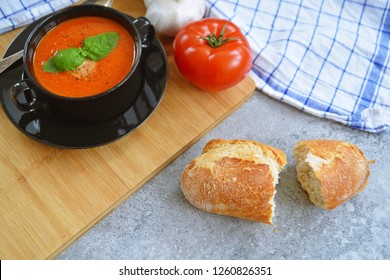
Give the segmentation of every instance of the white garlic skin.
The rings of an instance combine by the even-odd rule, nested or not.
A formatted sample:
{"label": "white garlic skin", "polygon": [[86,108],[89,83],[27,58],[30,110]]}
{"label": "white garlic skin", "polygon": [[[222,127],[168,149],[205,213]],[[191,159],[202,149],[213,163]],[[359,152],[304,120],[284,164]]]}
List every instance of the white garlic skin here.
{"label": "white garlic skin", "polygon": [[205,0],[144,0],[144,3],[147,9],[145,16],[153,25],[156,31],[156,32],[164,34],[170,36],[175,36],[180,29],[189,23],[203,18],[205,11]]}

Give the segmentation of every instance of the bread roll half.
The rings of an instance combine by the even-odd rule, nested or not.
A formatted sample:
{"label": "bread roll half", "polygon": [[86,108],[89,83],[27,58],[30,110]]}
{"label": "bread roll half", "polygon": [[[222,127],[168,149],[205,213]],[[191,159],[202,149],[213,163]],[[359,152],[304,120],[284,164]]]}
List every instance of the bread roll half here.
{"label": "bread roll half", "polygon": [[351,143],[337,140],[306,140],[297,142],[294,148],[294,154],[298,179],[303,189],[308,195],[311,201],[317,206],[324,209],[333,209],[346,201],[361,191],[366,187],[370,173],[369,166],[373,161],[367,161],[362,151],[355,145]]}
{"label": "bread roll half", "polygon": [[216,139],[207,143],[203,150],[202,154],[189,163],[184,170],[181,177],[181,188],[188,201],[199,209],[212,213],[231,216],[271,224],[274,211],[274,197],[276,192],[275,187],[278,181],[279,174],[287,162],[284,152],[276,148],[253,141],[247,140],[228,140]]}

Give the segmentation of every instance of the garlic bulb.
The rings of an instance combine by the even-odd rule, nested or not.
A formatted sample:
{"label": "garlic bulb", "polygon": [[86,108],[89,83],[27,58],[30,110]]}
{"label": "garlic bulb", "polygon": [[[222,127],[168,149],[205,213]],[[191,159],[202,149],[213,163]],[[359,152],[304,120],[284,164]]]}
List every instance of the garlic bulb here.
{"label": "garlic bulb", "polygon": [[145,15],[153,25],[156,31],[170,36],[175,36],[179,29],[189,23],[200,19],[204,16],[205,10],[205,0],[144,0],[145,5],[147,10]]}

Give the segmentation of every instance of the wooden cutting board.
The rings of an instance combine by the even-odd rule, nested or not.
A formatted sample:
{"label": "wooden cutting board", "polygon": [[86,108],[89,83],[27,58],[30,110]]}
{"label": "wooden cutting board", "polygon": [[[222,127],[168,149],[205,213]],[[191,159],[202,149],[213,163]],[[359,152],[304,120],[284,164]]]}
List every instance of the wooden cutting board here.
{"label": "wooden cutting board", "polygon": [[[1,107],[0,111],[0,259],[52,259],[115,208],[155,175],[252,96],[255,86],[253,80],[249,77],[233,88],[217,94],[211,94],[197,89],[184,79],[177,70],[172,55],[172,38],[160,37],[167,55],[169,71],[168,84],[165,95],[160,105],[152,115],[143,125],[127,136],[111,144],[92,149],[76,150],[67,150],[50,147],[39,143],[22,134],[8,119]],[[133,1],[115,0],[114,7],[136,17],[144,15],[145,9],[142,0]],[[0,36],[1,55],[19,31],[13,31]]]}

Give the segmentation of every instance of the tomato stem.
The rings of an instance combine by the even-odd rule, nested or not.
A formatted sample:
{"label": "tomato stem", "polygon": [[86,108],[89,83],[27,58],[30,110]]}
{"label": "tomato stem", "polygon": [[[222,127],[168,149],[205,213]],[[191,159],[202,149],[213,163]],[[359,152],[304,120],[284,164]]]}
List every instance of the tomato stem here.
{"label": "tomato stem", "polygon": [[199,37],[202,39],[206,40],[208,43],[212,48],[216,48],[221,46],[226,43],[230,41],[239,40],[241,40],[241,38],[224,38],[226,29],[227,23],[225,23],[221,30],[221,31],[218,37],[213,33],[210,34],[205,37]]}

